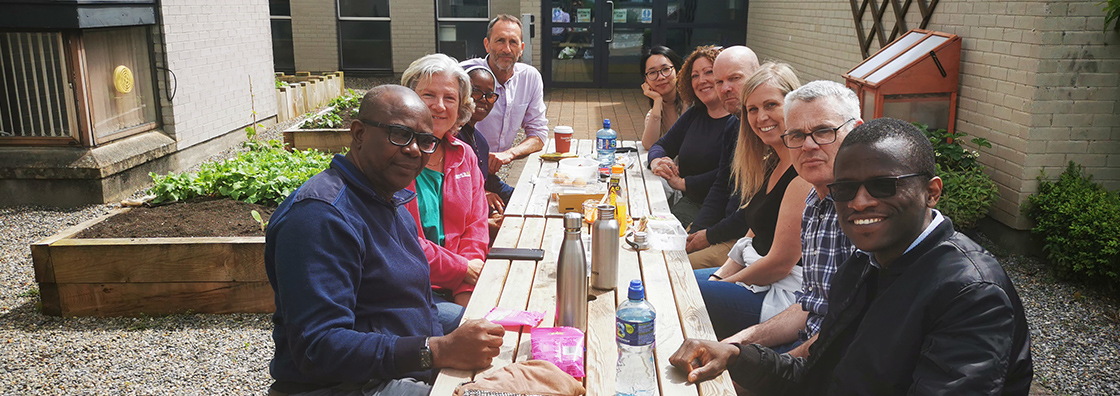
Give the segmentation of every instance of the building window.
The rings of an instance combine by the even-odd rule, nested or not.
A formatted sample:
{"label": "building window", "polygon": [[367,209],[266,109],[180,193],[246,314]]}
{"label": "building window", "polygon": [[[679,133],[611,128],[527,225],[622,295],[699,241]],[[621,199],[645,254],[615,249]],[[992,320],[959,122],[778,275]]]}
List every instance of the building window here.
{"label": "building window", "polygon": [[68,67],[62,34],[57,32],[41,33],[0,33],[0,105],[0,143],[21,142],[32,142],[40,138],[64,138],[68,141],[77,140],[76,116],[73,90],[70,86]]}
{"label": "building window", "polygon": [[147,27],[86,30],[83,34],[89,104],[95,141],[106,141],[119,135],[151,129],[155,126],[157,105],[152,87],[151,61],[149,51],[150,46]]}
{"label": "building window", "polygon": [[339,25],[339,49],[342,70],[374,70],[387,71],[392,70],[392,55],[389,0],[337,0]]}
{"label": "building window", "polygon": [[274,60],[274,69],[277,71],[294,72],[295,68],[292,26],[291,9],[289,0],[270,0],[270,19],[272,36]]}
{"label": "building window", "polygon": [[31,144],[35,145],[78,144],[93,146],[158,127],[158,107],[152,71],[150,28],[146,27],[91,29],[69,32],[10,32],[0,33],[0,99],[0,144]]}
{"label": "building window", "polygon": [[489,19],[490,9],[489,0],[436,0],[437,14],[437,38],[438,42],[437,51],[462,60],[477,57],[482,57],[486,55],[483,44]]}

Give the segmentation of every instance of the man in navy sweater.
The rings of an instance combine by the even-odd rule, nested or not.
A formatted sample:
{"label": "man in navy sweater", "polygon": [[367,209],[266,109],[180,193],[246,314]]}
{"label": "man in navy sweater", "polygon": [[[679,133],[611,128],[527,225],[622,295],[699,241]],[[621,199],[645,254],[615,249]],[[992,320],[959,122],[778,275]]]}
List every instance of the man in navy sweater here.
{"label": "man in navy sweater", "polygon": [[265,267],[275,295],[274,340],[277,349],[269,368],[274,380],[269,395],[324,394],[428,395],[432,368],[480,369],[489,366],[502,344],[503,328],[483,319],[467,321],[451,334],[442,335],[431,293],[429,266],[416,237],[415,223],[404,204],[415,198],[415,193],[404,189],[419,174],[440,141],[433,136],[431,114],[422,100],[408,88],[385,85],[370,90],[363,98],[358,117],[351,125],[352,146],[346,156],[336,155],[329,169],[309,179],[280,205],[271,218],[266,235]]}

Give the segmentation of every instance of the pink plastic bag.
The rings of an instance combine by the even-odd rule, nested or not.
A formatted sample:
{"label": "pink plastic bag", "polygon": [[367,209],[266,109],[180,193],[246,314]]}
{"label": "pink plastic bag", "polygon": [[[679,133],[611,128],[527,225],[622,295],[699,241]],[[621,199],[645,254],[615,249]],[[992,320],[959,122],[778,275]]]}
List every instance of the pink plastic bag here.
{"label": "pink plastic bag", "polygon": [[584,364],[585,345],[583,332],[576,328],[570,327],[554,327],[552,328],[536,328],[531,331],[531,346],[533,359],[544,360],[552,363],[567,373],[578,379],[585,377]]}
{"label": "pink plastic bag", "polygon": [[494,307],[485,317],[488,321],[507,327],[513,327],[526,326],[535,327],[540,324],[544,316],[544,312],[514,310],[498,307]]}

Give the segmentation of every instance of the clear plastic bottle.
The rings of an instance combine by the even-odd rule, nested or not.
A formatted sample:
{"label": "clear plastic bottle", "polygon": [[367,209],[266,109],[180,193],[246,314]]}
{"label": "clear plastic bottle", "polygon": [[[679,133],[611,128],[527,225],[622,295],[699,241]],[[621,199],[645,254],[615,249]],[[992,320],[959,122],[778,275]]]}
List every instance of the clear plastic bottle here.
{"label": "clear plastic bottle", "polygon": [[654,362],[655,321],[656,313],[653,307],[645,298],[644,288],[640,280],[631,280],[628,292],[628,300],[619,305],[616,312],[616,336],[619,352],[616,376],[616,396],[653,396],[658,394],[657,379]]}
{"label": "clear plastic bottle", "polygon": [[599,162],[599,173],[601,178],[605,178],[610,176],[611,167],[614,163],[614,159],[617,146],[617,133],[611,127],[611,123],[609,119],[604,119],[603,124],[603,128],[597,131],[596,136],[596,142],[597,158]]}

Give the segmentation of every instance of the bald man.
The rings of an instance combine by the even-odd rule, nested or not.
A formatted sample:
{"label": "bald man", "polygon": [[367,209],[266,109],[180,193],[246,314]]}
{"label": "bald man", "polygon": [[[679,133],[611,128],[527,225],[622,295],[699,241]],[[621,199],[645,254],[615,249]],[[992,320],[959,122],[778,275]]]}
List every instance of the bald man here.
{"label": "bald man", "polygon": [[503,328],[483,319],[467,321],[445,337],[437,319],[431,291],[429,265],[418,242],[416,224],[404,205],[415,198],[415,193],[405,189],[422,170],[440,142],[432,133],[432,119],[426,104],[409,88],[385,85],[370,90],[363,98],[357,118],[350,125],[352,141],[348,155],[336,155],[328,169],[312,177],[282,203],[273,214],[266,234],[265,268],[275,296],[274,332],[275,354],[269,369],[274,380],[269,395],[320,394],[351,394],[356,391],[373,390],[386,395],[428,395],[432,368],[448,367],[471,370],[488,367],[502,344]]}
{"label": "bald man", "polygon": [[[749,48],[742,45],[726,48],[718,55],[713,66],[717,91],[726,110],[734,115],[733,122],[728,123],[729,127],[735,127],[725,133],[724,149],[721,153],[720,163],[716,177],[690,229],[691,234],[687,239],[686,249],[694,269],[717,267],[724,263],[732,247],[737,240],[746,235],[748,228],[739,207],[739,198],[733,191],[731,184],[731,163],[733,159],[739,130],[742,105],[740,95],[742,87],[760,66],[756,54]],[[711,228],[715,230],[710,236],[707,230]]]}

